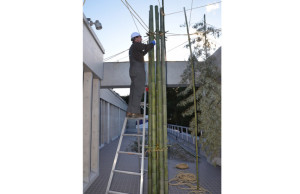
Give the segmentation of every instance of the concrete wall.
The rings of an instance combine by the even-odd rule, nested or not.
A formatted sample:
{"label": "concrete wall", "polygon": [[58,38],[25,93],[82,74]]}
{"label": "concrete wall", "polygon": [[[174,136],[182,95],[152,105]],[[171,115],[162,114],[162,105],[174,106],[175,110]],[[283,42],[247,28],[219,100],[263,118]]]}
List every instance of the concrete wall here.
{"label": "concrete wall", "polygon": [[86,72],[88,71],[93,72],[94,76],[98,78],[103,79],[103,56],[105,52],[105,51],[102,45],[93,31],[90,26],[89,26],[85,16],[83,18],[83,55],[84,71]]}
{"label": "concrete wall", "polygon": [[107,89],[100,89],[100,85],[103,78],[103,61],[104,49],[97,37],[87,22],[85,16],[83,16],[83,192],[85,192],[101,173],[99,169],[99,148],[103,146],[119,136],[123,122],[124,121],[127,108],[126,102],[121,99],[120,96],[111,90]]}
{"label": "concrete wall", "polygon": [[99,143],[100,111],[100,103],[99,105],[100,97],[99,93],[100,85],[100,80],[94,76],[93,72],[84,72],[83,77],[83,185],[85,190],[96,178],[99,174]]}
{"label": "concrete wall", "polygon": [[127,105],[125,101],[121,98],[120,98],[118,94],[112,90],[106,89],[100,89],[100,98],[108,102],[109,102],[114,105],[121,108],[121,109],[126,111],[127,109]]}
{"label": "concrete wall", "polygon": [[[101,114],[100,131],[100,148],[101,148],[112,141],[118,137],[119,137],[123,123],[125,118],[126,112],[127,106],[126,108],[125,110],[119,107],[114,105],[110,102],[108,102],[101,98],[100,101],[101,106],[100,110]],[[123,107],[128,105],[124,104],[123,103]],[[118,99],[114,99],[112,100],[116,100]],[[117,98],[119,97],[114,97]]]}
{"label": "concrete wall", "polygon": [[[131,81],[129,75],[129,66],[130,66],[129,62],[105,62],[103,65],[103,79],[101,83],[101,88],[129,88],[131,83]],[[181,83],[181,76],[184,71],[187,67],[189,62],[185,61],[168,61],[167,64],[167,87],[186,87],[190,84],[188,83]],[[216,59],[216,63],[219,67],[220,72],[221,70],[221,48],[217,49],[213,55]],[[146,71],[148,68],[148,64],[146,61],[145,65]]]}
{"label": "concrete wall", "polygon": [[[129,62],[105,62],[104,65],[104,72],[103,79],[101,83],[101,88],[129,88],[130,86],[131,81],[129,75]],[[187,84],[182,84],[180,83],[181,79],[181,75],[188,64],[187,61],[171,61],[167,62],[167,87],[187,86]],[[148,69],[148,63],[146,62],[145,61],[146,69]]]}

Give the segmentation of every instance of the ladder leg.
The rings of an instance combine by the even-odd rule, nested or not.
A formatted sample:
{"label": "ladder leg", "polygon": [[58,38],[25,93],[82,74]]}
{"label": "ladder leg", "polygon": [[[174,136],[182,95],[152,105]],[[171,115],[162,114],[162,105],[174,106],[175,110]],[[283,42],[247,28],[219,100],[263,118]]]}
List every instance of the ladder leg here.
{"label": "ladder leg", "polygon": [[121,133],[120,138],[116,152],[112,167],[112,168],[109,179],[106,190],[106,194],[108,194],[111,184],[113,176],[113,173],[115,169],[118,157],[118,153],[120,150],[121,145],[123,137],[123,135],[125,131],[127,121],[127,117],[126,116],[123,124],[123,127]]}
{"label": "ladder leg", "polygon": [[[141,153],[141,152],[140,137],[138,136],[137,138],[138,148],[137,152],[140,153]],[[137,120],[138,124],[137,129],[137,133],[140,134],[140,124],[139,126],[140,119]],[[141,159],[138,155],[138,166],[140,170],[141,167]]]}
{"label": "ladder leg", "polygon": [[140,194],[143,194],[143,185],[144,169],[144,157],[145,141],[145,124],[146,108],[146,91],[145,89],[144,98],[144,110],[143,125],[143,129],[142,134],[143,132],[142,141],[142,156],[141,160],[142,159],[140,171],[141,173],[140,188]]}

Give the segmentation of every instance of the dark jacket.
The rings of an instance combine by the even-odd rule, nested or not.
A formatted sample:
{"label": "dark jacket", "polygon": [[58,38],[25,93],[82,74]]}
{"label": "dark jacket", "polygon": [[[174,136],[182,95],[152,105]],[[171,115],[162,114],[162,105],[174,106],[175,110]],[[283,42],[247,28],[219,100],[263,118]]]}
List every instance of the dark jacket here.
{"label": "dark jacket", "polygon": [[129,55],[130,61],[133,57],[133,59],[140,62],[144,62],[144,55],[146,55],[148,51],[152,49],[155,46],[151,43],[149,44],[137,43],[139,42],[134,42],[131,46],[129,50]]}
{"label": "dark jacket", "polygon": [[131,46],[129,50],[130,68],[130,76],[133,77],[138,75],[145,76],[144,57],[144,55],[146,55],[148,51],[152,49],[154,46],[154,44],[150,43],[151,44],[146,44],[135,42],[131,45]]}

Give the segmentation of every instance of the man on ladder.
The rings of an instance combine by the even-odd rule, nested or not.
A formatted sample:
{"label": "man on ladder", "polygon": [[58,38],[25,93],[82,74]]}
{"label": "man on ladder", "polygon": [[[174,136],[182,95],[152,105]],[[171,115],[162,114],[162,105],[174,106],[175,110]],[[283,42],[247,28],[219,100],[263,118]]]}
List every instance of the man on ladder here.
{"label": "man on ladder", "polygon": [[144,57],[147,53],[149,51],[154,48],[155,43],[154,39],[150,44],[143,44],[142,42],[142,38],[140,34],[136,32],[135,32],[131,34],[131,38],[132,44],[129,50],[129,54],[130,66],[129,72],[131,80],[130,92],[128,108],[127,110],[126,117],[132,118],[136,118],[143,117],[143,114],[140,114],[140,104],[141,100],[144,90],[146,78],[145,72]]}
{"label": "man on ladder", "polygon": [[[149,45],[141,43],[142,38],[139,33],[135,32],[131,36],[132,44],[129,51],[130,63],[130,73],[131,81],[129,103],[125,120],[122,128],[120,138],[115,156],[112,167],[105,194],[111,193],[118,194],[122,194],[121,192],[115,191],[110,190],[114,173],[121,173],[131,175],[135,175],[140,176],[140,194],[144,193],[143,192],[143,187],[144,165],[144,159],[145,137],[145,125],[146,103],[146,90],[144,96],[144,115],[140,113],[140,103],[141,99],[144,89],[146,78],[145,66],[144,61],[144,55],[155,46],[155,41],[152,41]],[[116,165],[118,160],[119,154],[124,154],[137,155],[141,157],[140,172],[134,172],[121,170],[117,169]],[[137,152],[129,152],[120,150],[122,142],[124,136],[131,136],[142,137],[142,150]],[[139,126],[139,120],[143,120],[143,130],[142,134],[139,134],[139,128],[137,134],[131,134],[125,133],[125,130],[128,119],[136,119]]]}

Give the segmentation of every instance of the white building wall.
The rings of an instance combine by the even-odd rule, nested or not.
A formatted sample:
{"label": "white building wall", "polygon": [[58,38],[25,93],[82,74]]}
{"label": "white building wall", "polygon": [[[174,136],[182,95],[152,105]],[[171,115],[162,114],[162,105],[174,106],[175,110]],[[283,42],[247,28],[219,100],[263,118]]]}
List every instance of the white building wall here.
{"label": "white building wall", "polygon": [[120,96],[111,90],[107,89],[100,90],[103,74],[103,59],[104,51],[103,47],[84,16],[83,19],[83,192],[85,192],[101,173],[99,170],[99,152],[99,148],[104,146],[114,139],[119,136],[121,130],[120,123],[124,121],[127,108],[127,104],[120,97]]}

